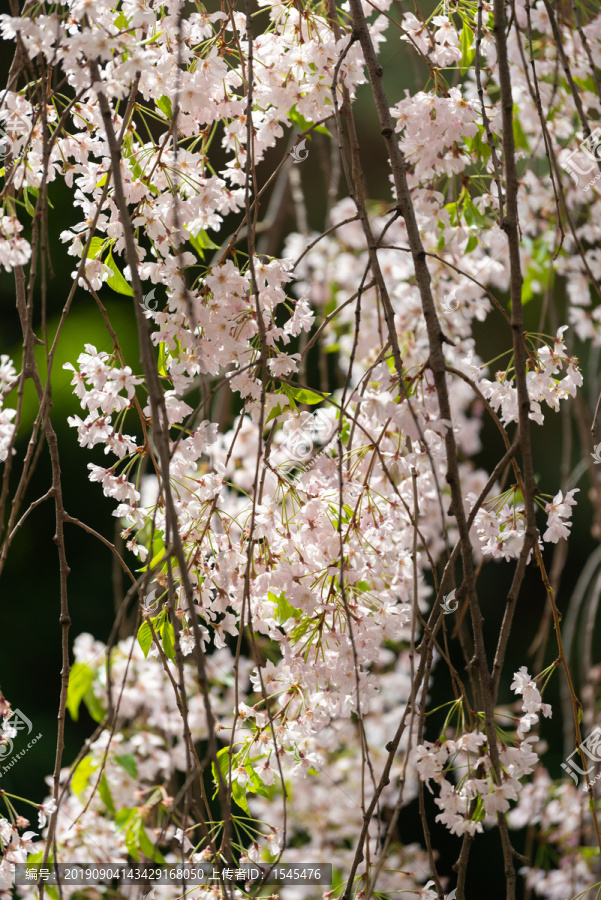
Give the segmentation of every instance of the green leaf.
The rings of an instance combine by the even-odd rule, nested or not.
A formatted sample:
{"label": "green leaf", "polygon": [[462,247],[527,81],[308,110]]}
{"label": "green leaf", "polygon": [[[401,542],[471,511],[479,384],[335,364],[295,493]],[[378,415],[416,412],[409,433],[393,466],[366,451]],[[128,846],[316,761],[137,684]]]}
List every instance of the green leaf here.
{"label": "green leaf", "polygon": [[159,342],[158,368],[158,373],[162,376],[167,376],[166,363],[166,342]]}
{"label": "green leaf", "polygon": [[481,796],[478,796],[476,806],[474,812],[471,817],[471,821],[476,822],[482,821],[485,817],[486,813],[483,804]]}
{"label": "green leaf", "polygon": [[289,618],[300,618],[302,615],[302,610],[292,607],[286,598],[285,592],[282,592],[279,597],[270,592],[267,599],[276,604],[277,608],[276,621],[282,626]]}
{"label": "green leaf", "polygon": [[522,305],[526,304],[536,296],[543,294],[548,287],[549,279],[553,277],[552,268],[549,264],[551,260],[551,252],[546,242],[538,238],[533,240],[525,237],[526,248],[530,251],[530,261],[524,274],[522,292]]}
{"label": "green leaf", "polygon": [[271,421],[279,416],[283,414],[284,411],[279,403],[275,408],[271,410],[265,421],[265,426]]}
{"label": "green leaf", "polygon": [[171,119],[173,114],[172,111],[172,104],[170,98],[164,95],[162,95],[156,102],[156,106],[167,118]]}
{"label": "green leaf", "polygon": [[201,259],[204,259],[204,251],[208,249],[220,249],[220,247],[213,242],[208,236],[206,231],[202,230],[196,236],[190,235],[189,240],[193,248]]}
{"label": "green leaf", "polygon": [[347,445],[350,435],[351,426],[349,420],[345,418],[342,426],[341,433],[341,439],[343,446]]}
{"label": "green leaf", "polygon": [[470,253],[476,248],[478,244],[478,238],[474,235],[470,235],[468,242],[464,251],[464,255]]}
{"label": "green leaf", "polygon": [[217,250],[221,247],[211,240],[206,231],[201,229],[196,236],[190,238],[191,243],[195,248],[200,250],[209,249]]}
{"label": "green leaf", "polygon": [[[232,778],[231,788],[233,801],[248,814],[250,813],[246,796],[246,791],[251,790],[256,793],[260,792],[254,789],[254,782],[252,768],[249,763],[245,763],[245,768],[253,784],[253,788],[240,785],[236,779]],[[217,759],[224,782],[228,783],[229,763],[229,745],[218,752]],[[219,789],[217,771],[214,762],[212,766],[215,791],[213,798],[217,796]],[[240,753],[233,755],[231,767],[233,772],[238,766],[240,759]]]}
{"label": "green leaf", "polygon": [[458,204],[455,200],[445,205],[445,209],[446,209],[449,215],[449,219],[450,223],[453,227],[456,227],[458,223],[459,211]]}
{"label": "green leaf", "polygon": [[139,856],[138,843],[136,834],[133,828],[129,828],[125,835],[125,844],[129,854],[132,858],[139,862],[140,857]]}
{"label": "green leaf", "polygon": [[487,219],[485,215],[481,213],[477,206],[472,201],[468,194],[465,195],[464,212],[464,218],[469,227],[474,227],[480,229],[487,225]]}
{"label": "green leaf", "polygon": [[89,714],[93,720],[99,723],[103,721],[105,716],[105,710],[100,700],[95,695],[92,687],[91,686],[84,696],[83,700]]}
{"label": "green leaf", "polygon": [[117,28],[122,30],[129,28],[129,21],[122,11],[115,21],[114,24]]}
{"label": "green leaf", "polygon": [[283,385],[284,388],[287,395],[295,400],[299,403],[304,403],[308,405],[314,405],[321,402],[326,398],[330,396],[330,394],[318,394],[310,390],[301,388],[293,387],[289,385]]}
{"label": "green leaf", "polygon": [[136,180],[144,181],[145,176],[144,172],[135,156],[133,146],[133,137],[130,133],[124,141],[122,147],[122,152],[124,157],[129,160],[131,167],[132,174]]}
{"label": "green leaf", "polygon": [[313,123],[304,118],[297,110],[295,104],[291,109],[289,113],[290,121],[301,131],[307,131],[312,128],[312,130],[330,137],[332,136],[330,132],[326,127],[319,125],[312,127]]}
{"label": "green leaf", "polygon": [[311,619],[306,618],[294,628],[290,635],[290,642],[295,643],[302,638],[309,628],[311,624]]}
{"label": "green leaf", "polygon": [[250,762],[247,762],[245,766],[251,781],[251,786],[247,786],[247,791],[249,792],[258,794],[271,800],[271,794],[267,786],[262,781],[252,766]]}
{"label": "green leaf", "polygon": [[[150,562],[149,567],[152,571],[157,567],[159,562],[164,558],[165,554],[165,546],[163,541],[161,540],[158,550],[154,554]],[[154,545],[153,548],[154,551]]]}
{"label": "green leaf", "polygon": [[35,209],[31,203],[29,199],[29,194],[30,188],[24,187],[23,191],[23,195],[26,211],[33,217],[35,214]]}
{"label": "green leaf", "polygon": [[163,648],[165,655],[168,659],[175,659],[174,636],[174,629],[171,623],[167,620],[164,624],[161,631]]}
{"label": "green leaf", "polygon": [[530,149],[527,137],[521,125],[520,118],[520,110],[517,104],[514,104],[514,112],[512,120],[513,122],[513,130],[515,145],[522,150],[529,153]]}
{"label": "green leaf", "polygon": [[114,759],[132,778],[137,779],[138,775],[136,761],[133,754],[125,754],[123,755],[115,756]]}
{"label": "green leaf", "polygon": [[153,554],[149,563],[136,571],[141,572],[151,570],[155,567],[165,554],[165,546],[162,532],[156,531],[154,534],[152,549],[148,547],[149,553]]}
{"label": "green leaf", "polygon": [[103,772],[99,785],[99,793],[102,800],[110,813],[114,816],[116,811],[108,783],[105,775]]}
{"label": "green leaf", "polygon": [[461,58],[459,63],[460,73],[463,76],[467,70],[473,63],[475,56],[475,50],[470,46],[473,44],[474,36],[470,27],[468,26],[467,21],[464,21],[460,39]]}
{"label": "green leaf", "polygon": [[153,860],[155,862],[163,864],[165,862],[164,858],[158,849],[155,849],[153,843],[148,836],[141,819],[140,819],[133,829],[140,849],[146,858]]}
{"label": "green leaf", "polygon": [[87,258],[91,258],[96,259],[101,253],[103,249],[105,243],[105,239],[97,236],[93,236],[91,240]]}
{"label": "green leaf", "polygon": [[78,796],[82,794],[86,787],[93,772],[99,768],[99,763],[95,763],[93,756],[89,754],[80,761],[75,770],[72,779],[72,791]]}
{"label": "green leaf", "polygon": [[70,670],[68,686],[67,701],[67,707],[71,717],[74,721],[78,721],[79,708],[84,696],[88,691],[93,683],[94,673],[92,669],[84,663],[75,663]]}
{"label": "green leaf", "polygon": [[145,40],[146,41],[141,41],[140,46],[144,46],[149,45],[157,41],[163,33],[163,30],[157,32],[153,35]]}
{"label": "green leaf", "polygon": [[484,127],[479,124],[477,133],[471,138],[466,139],[465,143],[470,153],[471,154],[475,153],[480,163],[486,163],[491,155],[491,148],[487,140],[486,131]]}
{"label": "green leaf", "polygon": [[[217,763],[224,782],[227,784],[228,780],[229,764],[229,745],[217,752]],[[217,795],[219,790],[219,780],[215,763],[215,762],[212,763],[213,779],[215,787],[214,799]],[[238,756],[237,754],[232,757],[232,771],[238,764],[237,762]]]}
{"label": "green leaf", "polygon": [[112,252],[109,252],[108,257],[104,260],[104,264],[108,266],[114,274],[108,278],[107,283],[115,292],[129,296],[134,296],[133,290],[129,284],[125,279],[115,263],[112,256]]}
{"label": "green leaf", "polygon": [[250,815],[250,812],[246,796],[246,787],[239,784],[237,780],[233,779],[232,782],[232,797],[235,803],[247,813]]}
{"label": "green leaf", "polygon": [[137,639],[146,659],[153,641],[152,632],[147,621],[143,622],[138,631]]}
{"label": "green leaf", "polygon": [[99,180],[96,184],[95,187],[96,188],[104,186],[106,183],[108,175],[106,172]]}
{"label": "green leaf", "polygon": [[123,808],[114,817],[115,824],[120,831],[127,826],[138,813],[137,808]]}

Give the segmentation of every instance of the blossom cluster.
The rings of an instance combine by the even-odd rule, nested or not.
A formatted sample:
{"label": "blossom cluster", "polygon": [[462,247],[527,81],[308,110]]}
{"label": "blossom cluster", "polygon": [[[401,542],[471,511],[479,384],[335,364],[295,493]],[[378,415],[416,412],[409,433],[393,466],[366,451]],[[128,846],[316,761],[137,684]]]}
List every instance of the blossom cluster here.
{"label": "blossom cluster", "polygon": [[494,824],[497,814],[509,811],[511,801],[516,801],[522,787],[521,779],[533,772],[537,766],[539,758],[534,746],[537,740],[536,736],[524,737],[538,720],[537,712],[541,710],[544,716],[551,716],[551,706],[542,702],[539,690],[524,666],[515,674],[511,689],[523,697],[522,710],[525,714],[518,720],[514,741],[510,745],[503,742],[499,750],[500,779],[495,772],[490,754],[489,738],[485,732],[466,730],[451,739],[445,738],[434,742],[426,741],[416,746],[414,752],[414,763],[421,779],[430,788],[431,780],[441,789],[434,802],[442,811],[435,817],[455,835],[482,833],[484,826]]}
{"label": "blossom cluster", "polygon": [[16,409],[3,406],[5,396],[11,393],[16,383],[16,371],[13,362],[6,354],[0,355],[0,461],[7,460],[9,449],[12,445],[14,439],[15,429],[13,422],[16,415]]}

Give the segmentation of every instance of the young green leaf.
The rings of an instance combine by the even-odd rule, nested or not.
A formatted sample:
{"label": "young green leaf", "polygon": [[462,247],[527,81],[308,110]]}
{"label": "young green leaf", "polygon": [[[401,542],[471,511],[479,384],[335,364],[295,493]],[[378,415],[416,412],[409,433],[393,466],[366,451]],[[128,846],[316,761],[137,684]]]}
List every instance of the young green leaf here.
{"label": "young green leaf", "polygon": [[474,36],[472,31],[465,20],[464,21],[460,39],[461,58],[459,63],[460,73],[463,76],[474,61],[475,55],[475,51],[472,47],[474,40]]}
{"label": "young green leaf", "polygon": [[271,593],[268,594],[268,598],[277,605],[277,612],[276,619],[279,625],[283,625],[289,618],[300,618],[302,615],[302,611],[291,606],[286,597],[285,592],[282,592],[278,598],[275,594]]}
{"label": "young green leaf", "polygon": [[232,797],[235,803],[248,814],[250,813],[246,796],[247,787],[243,786],[234,778],[232,781]]}
{"label": "young green leaf", "polygon": [[88,252],[88,258],[96,259],[101,254],[105,244],[105,239],[101,238],[97,236],[93,236],[91,240],[90,245]]}
{"label": "young green leaf", "polygon": [[143,652],[145,657],[147,657],[153,641],[152,632],[148,623],[145,620],[139,628],[137,636],[138,642]]}
{"label": "young green leaf", "polygon": [[289,113],[289,117],[292,123],[301,131],[307,131],[312,128],[311,130],[325,135],[331,137],[330,131],[325,127],[321,125],[316,125],[313,129],[312,127],[313,123],[304,118],[297,110],[295,104],[291,109]]}
{"label": "young green leaf", "polygon": [[119,830],[123,830],[132,820],[138,813],[137,808],[122,808],[114,817],[115,824]]}
{"label": "young green leaf", "polygon": [[29,193],[31,189],[27,187],[23,187],[23,197],[25,205],[26,211],[33,217],[35,214],[35,209],[31,203],[29,199]]}
{"label": "young green leaf", "polygon": [[115,756],[115,760],[132,778],[137,779],[138,776],[135,756],[132,754],[125,754],[123,755]]}
{"label": "young green leaf", "polygon": [[271,421],[278,417],[280,415],[282,415],[283,411],[282,407],[279,403],[269,414],[265,420],[265,426]]}
{"label": "young green leaf", "polygon": [[156,102],[157,108],[169,119],[171,119],[173,114],[172,111],[172,106],[171,99],[163,94]]}
{"label": "young green leaf", "polygon": [[158,849],[155,848],[144,827],[141,817],[136,823],[132,829],[136,838],[138,846],[146,858],[153,860],[154,862],[163,864],[165,861],[163,856]]}
{"label": "young green leaf", "polygon": [[474,235],[470,235],[469,239],[464,252],[466,254],[470,253],[476,248],[478,244],[478,238]]}
{"label": "young green leaf", "polygon": [[78,721],[79,709],[80,705],[84,697],[90,688],[94,678],[94,673],[92,669],[84,663],[75,663],[70,670],[69,677],[67,697],[67,707],[71,717],[74,721]]}
{"label": "young green leaf", "polygon": [[114,816],[116,812],[113,800],[105,774],[103,772],[99,785],[99,793],[102,800],[110,813]]}
{"label": "young green leaf", "polygon": [[308,389],[294,387],[289,385],[284,385],[285,391],[288,396],[291,397],[299,403],[303,403],[309,405],[314,405],[321,402],[326,398],[330,396],[330,394],[318,394]]}
{"label": "young green leaf", "polygon": [[255,793],[270,799],[272,795],[268,788],[261,780],[249,761],[245,766],[250,778],[250,784],[247,784],[247,792]]}
{"label": "young green leaf", "polygon": [[[226,784],[228,783],[229,761],[229,754],[230,748],[227,746],[217,752],[217,761],[223,780]],[[214,761],[212,764],[213,779],[215,787],[215,792],[213,797],[217,796],[219,789],[219,780]],[[233,771],[238,764],[238,756],[237,754],[232,757],[232,769]]]}
{"label": "young green leaf", "polygon": [[101,702],[94,693],[92,685],[84,696],[83,701],[92,719],[98,723],[103,722],[105,715],[105,710]]}
{"label": "young green leaf", "polygon": [[108,256],[103,262],[109,267],[114,274],[108,278],[107,282],[108,286],[118,293],[130,296],[134,296],[133,290],[120,271],[114,261],[110,251]]}
{"label": "young green leaf", "polygon": [[161,376],[167,376],[166,363],[166,343],[161,341],[159,344],[158,367],[158,371]]}
{"label": "young green leaf", "polygon": [[174,636],[174,629],[170,621],[165,621],[161,631],[163,648],[165,655],[168,659],[175,659]]}
{"label": "young green leaf", "polygon": [[520,110],[516,103],[514,106],[514,114],[512,118],[514,139],[516,145],[519,149],[529,153],[530,151],[529,143],[520,121]]}
{"label": "young green leaf", "polygon": [[73,791],[79,797],[85,789],[93,772],[97,770],[100,764],[94,761],[93,756],[89,754],[79,762],[74,772],[71,783]]}
{"label": "young green leaf", "polygon": [[220,247],[212,241],[204,230],[201,230],[196,236],[190,235],[189,239],[192,246],[200,257],[202,259],[204,259],[204,250],[209,249],[220,249]]}
{"label": "young green leaf", "polygon": [[139,854],[137,836],[134,828],[129,828],[125,835],[125,842],[126,848],[130,856],[139,863],[140,858]]}

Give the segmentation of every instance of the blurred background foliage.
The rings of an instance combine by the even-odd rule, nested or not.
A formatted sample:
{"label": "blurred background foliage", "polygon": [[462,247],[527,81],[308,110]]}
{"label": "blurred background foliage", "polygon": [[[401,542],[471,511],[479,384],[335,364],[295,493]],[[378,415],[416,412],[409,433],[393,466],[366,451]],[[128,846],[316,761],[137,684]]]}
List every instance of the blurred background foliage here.
{"label": "blurred background foliage", "polygon": [[[8,700],[32,720],[35,734],[42,732],[43,738],[1,778],[0,788],[41,801],[48,794],[44,781],[54,766],[61,663],[60,644],[58,562],[52,501],[44,503],[28,518],[14,540],[0,584],[0,688]],[[70,384],[72,373],[62,368],[64,362],[75,363],[86,342],[111,353],[112,343],[94,299],[80,287],[61,334],[52,373],[52,419],[59,441],[65,508],[70,515],[84,521],[109,540],[116,540],[116,520],[112,515],[114,504],[103,497],[100,487],[88,481],[87,463],[105,464],[106,458],[99,447],[91,451],[78,447],[76,431],[68,426],[66,417],[82,413]],[[114,621],[113,565],[109,549],[74,525],[66,524],[66,550],[71,571],[68,579],[71,639],[85,631],[106,642]],[[50,184],[50,249],[53,271],[48,290],[47,333],[52,342],[77,264],[60,239],[61,232],[80,221],[81,211],[73,205],[73,192],[58,180]],[[355,108],[369,197],[385,209],[391,204],[389,170],[368,84],[360,87]],[[521,591],[500,697],[510,702],[509,684],[514,671],[525,663],[533,672],[528,650],[537,632],[546,603],[538,571],[532,566]],[[544,427],[532,426],[537,478],[541,492],[554,495],[560,486],[563,426],[573,428],[572,470],[590,448],[581,448],[572,422],[563,414],[547,413]],[[393,25],[381,53],[389,105],[425,86],[427,73]],[[598,542],[590,535],[592,517],[586,473],[578,485],[581,489],[557,605],[564,615],[576,580]],[[329,140],[318,133],[311,138],[308,158],[298,167],[311,229],[323,230],[328,180]],[[482,569],[478,585],[484,615],[490,665],[514,565],[490,562]],[[497,830],[477,837],[468,874],[468,890],[485,885],[490,898],[504,897],[504,882]],[[140,372],[132,298],[116,294],[106,286],[99,292],[128,364]],[[0,272],[0,353],[11,355],[19,371],[22,351],[13,275]],[[546,760],[553,777],[560,777],[564,752],[557,672],[544,698],[553,704],[553,719],[542,721],[541,734],[550,747]],[[475,327],[476,350],[485,362],[508,350],[512,338],[498,311]],[[28,381],[10,484],[15,487],[38,405],[32,384]],[[79,721],[67,720],[64,765],[70,764],[95,726],[82,704]],[[451,876],[461,842],[437,823],[432,829],[432,844],[440,853],[439,874]],[[595,408],[598,353],[579,343],[571,333],[573,351],[581,360],[586,382],[582,393],[590,407]],[[485,418],[482,433],[483,450],[473,461],[490,472],[503,449],[496,427]],[[49,489],[51,481],[49,459],[44,449],[20,512]],[[287,190],[284,213],[268,238],[275,254],[281,253],[285,235],[296,228],[293,203]],[[402,812],[399,827],[401,839],[409,844],[421,835],[416,802]],[[531,300],[525,308],[526,329],[537,332],[544,297],[534,282]],[[430,692],[431,708],[450,699],[448,677],[435,671]],[[259,185],[265,182],[284,153],[284,139],[266,155],[258,170]],[[548,334],[566,320],[564,289],[560,282],[552,289],[557,321],[544,327]],[[543,665],[548,665],[556,658],[556,642],[551,630]],[[5,43],[0,64],[4,78],[10,64],[12,49]],[[235,230],[234,218],[223,223],[221,241]],[[455,666],[463,666],[456,640],[450,647]],[[430,822],[439,811],[426,791]],[[214,169],[220,169],[219,150],[213,141]],[[513,835],[517,850],[524,850],[524,835]],[[42,335],[38,291],[36,332]],[[44,347],[36,347],[43,374]],[[399,7],[391,7],[390,16],[399,21]],[[137,569],[136,560],[126,551],[129,566]],[[28,229],[29,215],[22,209],[21,219]],[[218,420],[220,396],[211,413]],[[547,547],[545,561],[549,570],[552,556]],[[317,368],[308,367],[308,381],[313,386],[312,374]],[[507,307],[507,296],[498,298]]]}

